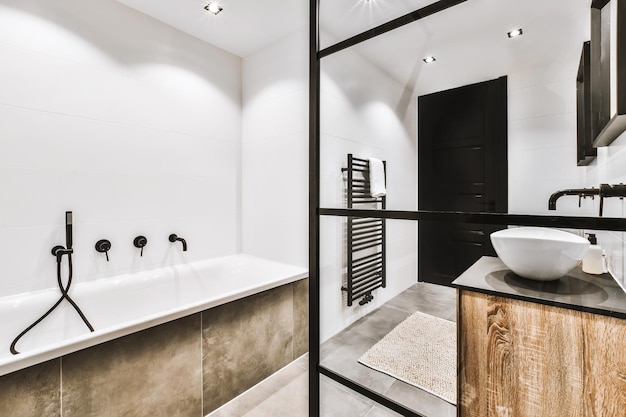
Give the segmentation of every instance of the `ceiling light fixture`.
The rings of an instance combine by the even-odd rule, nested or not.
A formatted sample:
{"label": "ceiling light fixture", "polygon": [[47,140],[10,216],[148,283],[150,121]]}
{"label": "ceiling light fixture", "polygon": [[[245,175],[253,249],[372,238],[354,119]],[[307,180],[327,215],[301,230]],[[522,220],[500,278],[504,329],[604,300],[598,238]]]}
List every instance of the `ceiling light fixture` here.
{"label": "ceiling light fixture", "polygon": [[423,61],[428,64],[429,63],[431,63],[437,60],[435,58],[434,56],[428,56],[424,58]]}
{"label": "ceiling light fixture", "polygon": [[209,3],[203,8],[206,10],[214,14],[215,15],[219,14],[223,9],[222,7],[215,3]]}
{"label": "ceiling light fixture", "polygon": [[508,37],[511,38],[517,37],[522,35],[523,33],[522,29],[520,27],[519,29],[513,30],[507,33]]}

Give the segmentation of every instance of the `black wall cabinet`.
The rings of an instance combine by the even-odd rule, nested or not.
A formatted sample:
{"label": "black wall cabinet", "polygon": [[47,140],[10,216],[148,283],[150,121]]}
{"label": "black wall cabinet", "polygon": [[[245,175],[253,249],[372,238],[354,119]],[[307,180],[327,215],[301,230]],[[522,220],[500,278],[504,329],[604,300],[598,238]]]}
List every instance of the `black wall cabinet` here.
{"label": "black wall cabinet", "polygon": [[[593,147],[606,146],[612,142],[626,130],[626,0],[593,0],[591,7],[590,79],[591,117],[590,133],[593,138]],[[579,126],[579,145],[581,140]],[[579,163],[582,156],[579,151]],[[586,159],[591,155],[584,155]]]}
{"label": "black wall cabinet", "polygon": [[587,41],[583,45],[577,77],[577,162],[578,166],[584,166],[589,164],[597,155],[597,150],[593,146],[592,120],[591,99],[591,70],[591,42]]}

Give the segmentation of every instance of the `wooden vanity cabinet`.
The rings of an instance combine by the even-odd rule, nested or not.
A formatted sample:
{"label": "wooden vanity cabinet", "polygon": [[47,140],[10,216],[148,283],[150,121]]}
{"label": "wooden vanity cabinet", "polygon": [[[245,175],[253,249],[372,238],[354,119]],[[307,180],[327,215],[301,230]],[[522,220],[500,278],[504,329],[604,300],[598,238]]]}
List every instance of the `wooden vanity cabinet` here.
{"label": "wooden vanity cabinet", "polygon": [[626,320],[609,316],[461,289],[457,289],[458,301],[458,417],[571,417],[578,416],[610,417],[626,416]]}

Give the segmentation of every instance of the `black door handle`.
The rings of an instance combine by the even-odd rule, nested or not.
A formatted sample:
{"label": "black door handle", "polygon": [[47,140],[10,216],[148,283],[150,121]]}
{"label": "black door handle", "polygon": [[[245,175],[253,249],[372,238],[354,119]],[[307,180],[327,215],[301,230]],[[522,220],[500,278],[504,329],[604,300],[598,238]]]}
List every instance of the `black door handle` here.
{"label": "black door handle", "polygon": [[495,212],[496,210],[496,201],[494,200],[488,200],[487,202],[483,202],[479,203],[482,208],[483,206],[483,209],[486,205],[488,213],[489,212]]}

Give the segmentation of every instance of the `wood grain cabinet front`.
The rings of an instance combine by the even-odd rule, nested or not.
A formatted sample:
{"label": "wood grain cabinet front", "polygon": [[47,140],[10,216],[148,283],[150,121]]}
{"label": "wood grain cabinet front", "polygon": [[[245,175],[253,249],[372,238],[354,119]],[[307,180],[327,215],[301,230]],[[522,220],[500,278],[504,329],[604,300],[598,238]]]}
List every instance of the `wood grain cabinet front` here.
{"label": "wood grain cabinet front", "polygon": [[611,417],[626,416],[626,320],[600,315],[459,289],[458,294],[458,359],[459,367],[458,390],[458,416],[469,417],[569,417],[578,416]]}

